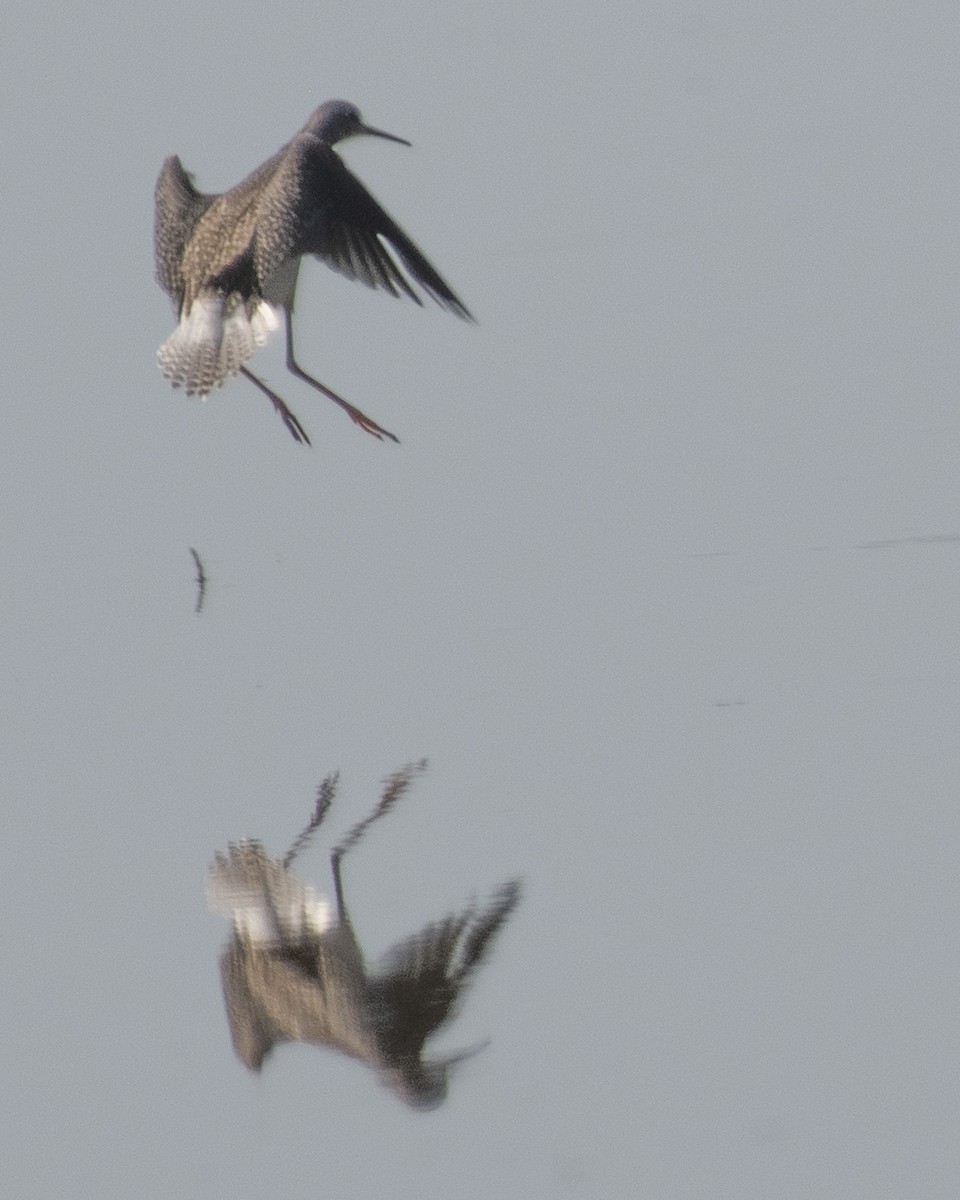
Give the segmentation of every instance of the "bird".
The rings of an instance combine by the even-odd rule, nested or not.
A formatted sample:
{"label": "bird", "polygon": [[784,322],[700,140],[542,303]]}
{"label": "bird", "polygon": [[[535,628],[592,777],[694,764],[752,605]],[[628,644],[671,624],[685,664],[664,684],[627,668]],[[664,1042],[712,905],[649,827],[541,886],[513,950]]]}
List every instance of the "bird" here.
{"label": "bird", "polygon": [[257,1073],[277,1042],[296,1041],[330,1047],[368,1064],[405,1104],[421,1110],[436,1108],[447,1096],[449,1069],[482,1049],[482,1045],[442,1057],[424,1057],[424,1042],[455,1015],[464,989],[521,897],[518,879],[503,884],[483,907],[472,904],[431,924],[389,949],[378,970],[370,971],[349,916],[341,875],[341,860],[409,787],[413,775],[427,766],[423,760],[400,769],[387,779],[376,809],[352,828],[331,854],[335,904],[296,878],[290,866],[321,823],[333,799],[339,777],[329,775],[319,787],[313,817],[281,860],[270,858],[259,841],[245,840],[216,855],[207,875],[210,908],[233,921],[233,933],[220,959],[222,989],[234,1050],[246,1067]]}
{"label": "bird", "polygon": [[282,398],[244,365],[279,326],[279,310],[285,323],[287,369],[338,404],[360,428],[380,439],[400,440],[299,366],[294,353],[292,316],[301,259],[312,254],[347,278],[423,303],[414,285],[458,317],[473,322],[471,313],[417,246],[346,166],[332,147],[349,137],[369,135],[410,146],[407,140],[365,124],[357,107],[340,99],[322,103],[292,139],[235,187],[220,194],[199,192],[176,154],[165,159],[155,188],[155,277],[178,313],[178,326],[158,350],[159,366],[173,385],[204,398],[238,372],[266,394],[296,442],[311,444],[306,431]]}

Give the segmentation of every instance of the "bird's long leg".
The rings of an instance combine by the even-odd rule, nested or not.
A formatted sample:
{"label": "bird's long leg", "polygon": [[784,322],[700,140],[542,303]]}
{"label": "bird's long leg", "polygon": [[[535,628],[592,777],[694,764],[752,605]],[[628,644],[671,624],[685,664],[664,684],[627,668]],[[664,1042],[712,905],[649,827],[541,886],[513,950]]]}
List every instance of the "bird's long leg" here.
{"label": "bird's long leg", "polygon": [[291,312],[285,308],[286,346],[286,365],[292,373],[318,390],[342,408],[357,425],[381,441],[385,437],[399,444],[399,439],[392,433],[379,425],[357,408],[302,369],[296,361],[294,355]]}
{"label": "bird's long leg", "polygon": [[386,814],[410,785],[415,774],[424,771],[427,765],[426,758],[417,762],[409,764],[387,778],[381,797],[375,809],[366,817],[355,825],[335,848],[331,855],[331,863],[339,916],[341,922],[347,923],[347,919],[341,879],[340,862],[343,856],[359,842],[369,827],[377,820]]}
{"label": "bird's long leg", "polygon": [[240,366],[240,373],[257,386],[271,401],[275,409],[294,439],[298,443],[310,445],[310,439],[296,416],[279,396],[247,368]]}

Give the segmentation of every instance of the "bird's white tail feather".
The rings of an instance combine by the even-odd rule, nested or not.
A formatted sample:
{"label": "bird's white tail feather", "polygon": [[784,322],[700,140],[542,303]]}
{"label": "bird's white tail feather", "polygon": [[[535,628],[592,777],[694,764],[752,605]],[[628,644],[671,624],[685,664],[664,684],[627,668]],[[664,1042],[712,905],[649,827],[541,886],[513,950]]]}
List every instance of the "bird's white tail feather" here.
{"label": "bird's white tail feather", "polygon": [[158,361],[165,375],[175,387],[183,386],[188,395],[196,394],[203,398],[237,372],[278,326],[279,320],[273,309],[263,301],[252,302],[250,311],[238,294],[225,297],[215,293],[198,296],[188,312],[182,315],[178,326],[158,351]]}
{"label": "bird's white tail feather", "polygon": [[262,301],[257,303],[250,315],[250,324],[256,345],[261,346],[267,341],[271,334],[279,328],[279,318],[274,307]]}

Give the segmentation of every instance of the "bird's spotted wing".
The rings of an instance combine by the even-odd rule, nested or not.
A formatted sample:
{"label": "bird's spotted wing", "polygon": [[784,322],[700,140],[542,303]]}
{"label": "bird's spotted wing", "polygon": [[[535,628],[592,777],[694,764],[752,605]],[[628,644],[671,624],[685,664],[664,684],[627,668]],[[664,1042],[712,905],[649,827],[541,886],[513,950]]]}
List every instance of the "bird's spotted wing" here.
{"label": "bird's spotted wing", "polygon": [[194,186],[179,157],[174,155],[165,160],[155,187],[155,225],[154,234],[155,272],[157,281],[179,310],[184,290],[182,263],[184,249],[200,218],[217,197],[200,193]]}
{"label": "bird's spotted wing", "polygon": [[259,278],[265,278],[290,254],[314,254],[346,277],[422,303],[412,283],[417,284],[441,306],[464,319],[472,320],[470,312],[417,246],[391,218],[329,146],[309,136],[299,136],[285,149],[284,159],[261,200],[257,236],[256,266]]}

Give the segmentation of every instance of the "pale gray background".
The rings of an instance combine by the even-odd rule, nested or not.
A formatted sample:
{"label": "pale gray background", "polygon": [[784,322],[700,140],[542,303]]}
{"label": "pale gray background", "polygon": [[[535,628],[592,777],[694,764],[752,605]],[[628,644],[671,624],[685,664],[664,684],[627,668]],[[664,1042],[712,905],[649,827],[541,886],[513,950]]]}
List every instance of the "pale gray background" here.
{"label": "pale gray background", "polygon": [[[957,4],[611,3],[536,5],[417,3],[56,4],[8,5],[0,54],[4,401],[0,452],[3,819],[0,1147],[4,1188],[17,1197],[680,1198],[949,1198],[960,1194],[957,914],[960,635]],[[432,770],[347,866],[358,923],[372,950],[519,871],[528,894],[443,1047],[491,1036],[491,1048],[461,1069],[445,1109],[409,1113],[362,1068],[327,1052],[285,1047],[257,1080],[232,1057],[214,964],[227,927],[204,910],[203,875],[213,849],[252,833],[280,852],[308,815],[316,783],[332,768],[344,771],[334,835],[365,812],[387,771],[425,754]],[[284,371],[278,346],[256,359],[313,434],[314,450],[297,448],[255,389],[237,380],[203,406],[168,388],[153,360],[174,319],[151,274],[152,186],[163,157],[177,150],[204,189],[229,187],[287,140],[318,102],[338,95],[415,145],[348,143],[344,158],[435,261],[480,319],[478,328],[368,291],[307,263],[297,311],[302,363],[400,435],[402,446],[376,443]],[[189,545],[199,547],[211,578],[206,613],[196,618]],[[327,886],[323,845],[303,859],[304,874]]]}

